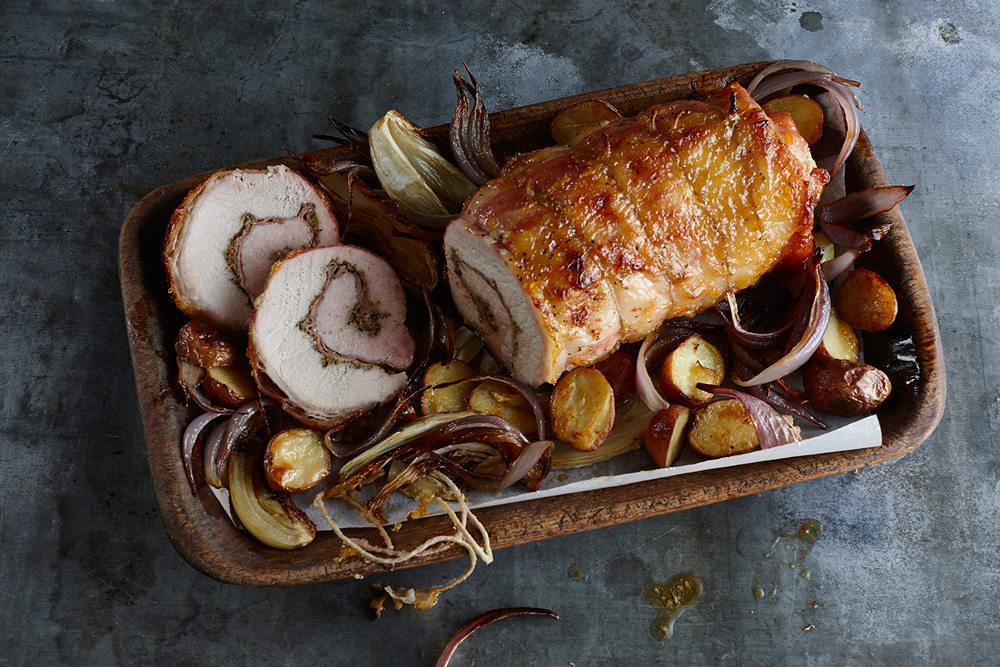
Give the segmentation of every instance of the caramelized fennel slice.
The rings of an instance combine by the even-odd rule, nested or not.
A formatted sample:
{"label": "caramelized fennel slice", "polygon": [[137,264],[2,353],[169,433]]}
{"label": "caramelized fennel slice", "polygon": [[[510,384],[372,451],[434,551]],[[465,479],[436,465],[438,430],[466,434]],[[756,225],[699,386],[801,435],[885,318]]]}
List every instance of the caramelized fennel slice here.
{"label": "caramelized fennel slice", "polygon": [[232,508],[243,527],[261,542],[270,547],[286,550],[296,549],[308,545],[315,537],[316,527],[303,512],[296,507],[287,494],[274,494],[263,482],[259,459],[243,452],[233,452],[229,459],[229,491]]}

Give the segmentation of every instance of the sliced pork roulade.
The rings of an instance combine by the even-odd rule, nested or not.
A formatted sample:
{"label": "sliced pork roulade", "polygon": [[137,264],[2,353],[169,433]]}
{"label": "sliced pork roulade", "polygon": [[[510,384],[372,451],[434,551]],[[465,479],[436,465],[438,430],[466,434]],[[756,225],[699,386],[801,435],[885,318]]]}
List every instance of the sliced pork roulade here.
{"label": "sliced pork roulade", "polygon": [[460,218],[448,227],[444,241],[450,289],[462,317],[482,334],[498,358],[520,380],[533,385],[555,381],[565,370],[597,362],[623,342],[642,340],[670,316],[691,316],[716,304],[728,291],[747,288],[782,261],[802,261],[812,248],[812,213],[829,175],[814,164],[805,142],[785,116],[773,122],[743,88],[733,84],[705,102],[681,101],[652,107],[636,117],[612,120],[576,137],[570,145],[547,148],[517,157],[469,199]]}
{"label": "sliced pork roulade", "polygon": [[252,302],[261,292],[274,262],[295,249],[334,245],[339,242],[338,224],[325,195],[298,173],[284,166],[276,166],[261,170],[234,170],[218,172],[192,191],[174,213],[168,229],[164,257],[170,291],[178,308],[191,318],[205,320],[217,327],[236,332],[246,331]]}
{"label": "sliced pork roulade", "polygon": [[275,264],[262,294],[257,298],[250,324],[250,358],[260,390],[279,399],[288,413],[318,428],[336,428],[355,416],[395,397],[402,390],[407,378],[405,371],[413,362],[414,342],[405,325],[406,303],[402,287],[390,264],[368,251],[354,246],[336,246],[297,251]]}

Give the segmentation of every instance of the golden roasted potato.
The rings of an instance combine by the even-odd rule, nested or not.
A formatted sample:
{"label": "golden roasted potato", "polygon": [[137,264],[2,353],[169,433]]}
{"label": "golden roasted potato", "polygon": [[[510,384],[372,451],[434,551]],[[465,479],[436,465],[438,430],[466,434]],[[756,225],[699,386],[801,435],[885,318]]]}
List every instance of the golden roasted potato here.
{"label": "golden roasted potato", "polygon": [[423,378],[423,385],[431,387],[423,392],[420,400],[421,412],[425,415],[458,412],[468,409],[469,396],[475,387],[475,382],[468,382],[437,388],[436,385],[445,385],[472,376],[475,371],[466,363],[456,358],[445,364],[438,362],[430,365],[425,372]]}
{"label": "golden roasted potato", "polygon": [[697,384],[702,383],[717,385],[725,379],[725,361],[717,348],[699,335],[695,334],[685,339],[681,344],[670,353],[661,366],[660,379],[665,396],[668,400],[681,402],[693,406],[700,405],[712,399],[712,395],[705,391],[697,388]]}
{"label": "golden roasted potato", "polygon": [[759,446],[758,436],[752,419],[738,399],[726,399],[704,405],[695,412],[693,422],[688,433],[688,445],[696,452],[702,455],[714,458],[746,453],[755,449]]}
{"label": "golden roasted potato", "polygon": [[487,380],[474,388],[468,398],[468,408],[476,412],[498,416],[504,419],[520,430],[529,437],[537,433],[537,427],[533,410],[527,400],[512,388],[498,382]]}
{"label": "golden roasted potato", "polygon": [[608,436],[614,423],[615,415],[614,392],[603,374],[592,368],[576,368],[563,375],[557,383],[552,395],[550,407],[554,434],[580,451],[592,451],[598,449]]}
{"label": "golden roasted potato", "polygon": [[824,120],[824,115],[820,105],[808,97],[801,95],[788,95],[770,100],[764,104],[763,108],[769,115],[776,112],[781,112],[789,114],[799,132],[810,146],[816,143],[821,139]]}
{"label": "golden roasted potato", "polygon": [[848,274],[834,295],[833,302],[841,318],[849,324],[864,331],[874,332],[886,330],[895,320],[898,310],[897,296],[891,286],[877,273],[868,269],[858,268]]}
{"label": "golden roasted potato", "polygon": [[803,382],[806,393],[814,407],[823,412],[834,415],[850,417],[870,412],[884,402],[891,392],[891,382],[884,372],[867,364],[834,358],[814,357],[803,368]]}
{"label": "golden roasted potato", "polygon": [[240,358],[238,347],[227,337],[207,323],[197,320],[191,320],[180,328],[175,343],[175,351],[179,359],[202,368],[223,367],[234,365]]}
{"label": "golden roasted potato", "polygon": [[656,412],[647,424],[643,434],[643,439],[646,450],[658,467],[664,468],[672,465],[680,453],[687,431],[691,411],[687,407],[676,404],[666,409]]}
{"label": "golden roasted potato", "polygon": [[324,444],[322,436],[316,431],[308,428],[295,428],[283,431],[273,436],[266,447],[263,465],[268,484],[274,489],[294,493],[308,490],[326,478],[330,472],[331,456]]}
{"label": "golden roasted potato", "polygon": [[605,122],[621,118],[621,114],[609,103],[598,100],[587,100],[573,105],[561,111],[554,117],[550,127],[550,132],[554,140],[559,144],[566,145],[572,142],[574,138],[586,129]]}
{"label": "golden roasted potato", "polygon": [[856,362],[859,358],[859,342],[858,337],[851,325],[839,318],[835,307],[831,307],[830,319],[822,340],[815,354],[819,356]]}
{"label": "golden roasted potato", "polygon": [[636,357],[619,350],[592,367],[602,373],[612,387],[616,407],[619,407],[636,395],[635,377],[636,367]]}
{"label": "golden roasted potato", "polygon": [[206,369],[200,386],[208,397],[217,403],[226,407],[235,409],[258,396],[258,391],[248,367],[242,363],[226,367],[214,367]]}

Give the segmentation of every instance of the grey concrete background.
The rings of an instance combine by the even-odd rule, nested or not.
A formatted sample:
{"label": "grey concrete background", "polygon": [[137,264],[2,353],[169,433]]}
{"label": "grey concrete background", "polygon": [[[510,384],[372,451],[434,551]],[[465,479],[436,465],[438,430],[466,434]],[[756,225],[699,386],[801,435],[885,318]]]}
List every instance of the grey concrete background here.
{"label": "grey concrete background", "polygon": [[[461,649],[459,664],[974,664],[995,661],[1000,627],[998,432],[1000,428],[1000,262],[998,150],[998,17],[995,4],[952,1],[927,3],[719,0],[704,3],[580,2],[538,11],[529,3],[470,0],[447,10],[435,2],[370,6],[344,2],[7,2],[0,3],[0,324],[0,664],[430,664],[454,628],[484,610],[507,605],[544,605],[562,613],[559,623],[514,620],[485,630]],[[429,125],[450,118],[452,69],[465,60],[479,73],[492,109],[676,73],[768,57],[809,57],[863,81],[864,121],[891,180],[918,186],[902,208],[920,252],[937,307],[948,365],[950,399],[942,425],[922,449],[899,462],[707,508],[504,551],[430,612],[389,613],[375,624],[366,615],[366,581],[274,590],[243,589],[214,582],[187,566],[166,541],[149,481],[118,294],[115,245],[120,224],[142,191],[198,171],[320,145],[309,139],[331,113],[363,128],[390,105]],[[783,573],[776,598],[757,601],[751,596],[755,570],[772,540],[807,516],[820,520],[824,533],[804,562],[811,579]],[[697,572],[706,587],[702,601],[678,621],[673,639],[659,643],[648,632],[656,611],[642,599],[643,585],[685,571]],[[385,577],[408,586],[443,580],[460,565],[453,563]],[[575,563],[589,576],[569,576]]]}

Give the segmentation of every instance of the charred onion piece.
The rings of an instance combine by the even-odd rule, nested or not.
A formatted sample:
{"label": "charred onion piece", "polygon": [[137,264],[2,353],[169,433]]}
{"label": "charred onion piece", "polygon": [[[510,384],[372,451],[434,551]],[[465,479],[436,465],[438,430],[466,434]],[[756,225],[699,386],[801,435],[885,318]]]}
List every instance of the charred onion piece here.
{"label": "charred onion piece", "polygon": [[375,252],[389,262],[402,278],[424,289],[433,290],[439,280],[439,272],[436,247],[418,237],[423,231],[418,227],[400,219],[396,208],[389,200],[378,197],[370,187],[356,179],[351,179],[351,172],[346,173],[318,174],[318,179],[333,196],[333,203],[338,213],[346,219],[352,233],[356,234],[369,243]]}
{"label": "charred onion piece", "polygon": [[[477,185],[481,185],[500,173],[490,145],[490,129],[489,118],[483,103],[478,82],[466,65],[466,71],[471,81],[466,81],[459,71],[454,71],[453,78],[457,92],[457,101],[449,133],[450,143],[453,157],[467,177]],[[471,103],[468,95],[472,96]]]}
{"label": "charred onion piece", "polygon": [[225,484],[223,480],[219,475],[215,462],[218,456],[225,433],[228,427],[228,419],[227,421],[217,425],[206,440],[203,446],[203,452],[202,461],[204,478],[209,485],[218,489],[224,488]]}
{"label": "charred onion piece", "polygon": [[743,346],[751,348],[766,349],[775,346],[788,331],[793,322],[789,319],[785,321],[783,325],[776,329],[768,332],[755,332],[745,329],[741,322],[736,298],[734,293],[728,292],[726,296],[729,308],[729,317],[727,321],[730,336],[736,340]]}
{"label": "charred onion piece", "polygon": [[460,627],[447,643],[441,655],[436,663],[436,667],[447,667],[455,651],[462,642],[478,630],[496,621],[518,615],[546,616],[558,620],[559,616],[556,612],[550,610],[537,608],[516,607],[497,609],[487,612],[473,619]]}
{"label": "charred onion piece", "polygon": [[185,430],[182,440],[182,460],[188,482],[193,493],[197,493],[197,489],[195,481],[193,465],[193,452],[200,436],[205,429],[216,419],[226,415],[216,412],[207,412],[193,419]]}
{"label": "charred onion piece", "polygon": [[555,443],[549,439],[543,441],[535,441],[520,451],[515,459],[509,464],[509,468],[499,481],[497,490],[502,490],[524,479],[529,473],[534,468],[548,456],[548,464],[541,475],[542,479],[548,474],[548,468],[551,464],[551,453]]}
{"label": "charred onion piece", "polygon": [[846,128],[844,143],[830,171],[832,176],[837,174],[856,144],[861,128],[858,110],[864,110],[849,88],[860,86],[858,82],[840,77],[827,68],[805,61],[781,61],[764,69],[752,80],[747,89],[757,101],[761,102],[771,94],[799,85],[812,85],[826,89],[833,95],[844,113]]}
{"label": "charred onion piece", "polygon": [[799,430],[792,426],[766,402],[747,393],[732,388],[707,385],[699,385],[700,388],[713,394],[729,396],[738,399],[751,417],[762,449],[771,448],[800,440]]}
{"label": "charred onion piece", "polygon": [[801,335],[796,341],[789,351],[777,361],[747,380],[733,379],[737,384],[744,387],[766,383],[782,378],[799,368],[806,363],[821,343],[829,321],[831,306],[831,299],[829,289],[817,256],[812,256],[806,276],[810,282],[803,286],[803,294],[811,294],[810,306],[800,321]]}
{"label": "charred onion piece", "polygon": [[259,458],[251,456],[243,452],[234,452],[230,459],[228,480],[232,507],[241,524],[258,540],[270,547],[287,550],[299,548],[308,544],[314,539],[316,532],[315,525],[302,511],[298,509],[287,494],[275,494],[265,485]]}

